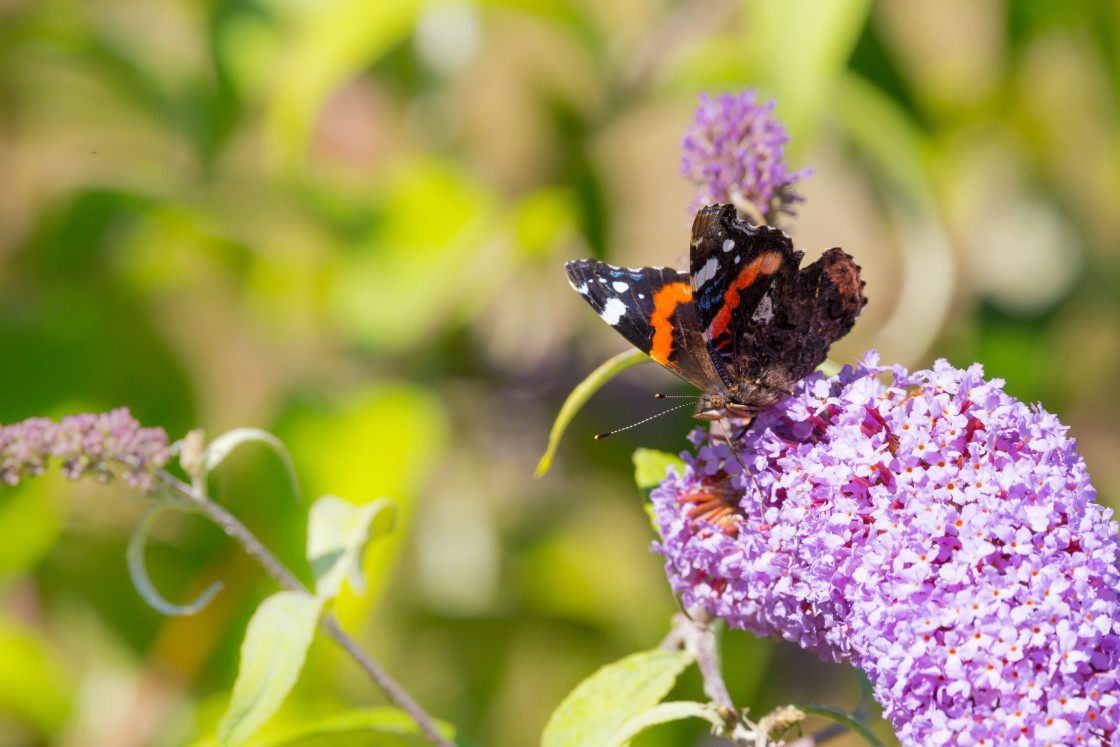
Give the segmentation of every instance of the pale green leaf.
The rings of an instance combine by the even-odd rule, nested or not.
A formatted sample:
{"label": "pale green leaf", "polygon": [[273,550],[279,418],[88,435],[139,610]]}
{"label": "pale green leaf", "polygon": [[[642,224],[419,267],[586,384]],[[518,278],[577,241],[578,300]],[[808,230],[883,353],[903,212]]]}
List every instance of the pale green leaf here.
{"label": "pale green leaf", "polygon": [[280,439],[268,432],[257,428],[236,428],[220,435],[208,444],[199,458],[199,480],[205,480],[207,475],[224,461],[235,448],[245,443],[255,442],[267,445],[279,456],[287,472],[293,492],[298,500],[299,496],[299,485],[291,459],[286,447]]}
{"label": "pale green leaf", "polygon": [[882,742],[861,722],[842,710],[827,706],[811,704],[797,704],[793,707],[806,713],[824,717],[843,725],[859,736],[873,747],[884,747]]}
{"label": "pale green leaf", "polygon": [[605,743],[604,747],[627,747],[631,740],[647,729],[657,725],[689,718],[701,718],[720,728],[723,723],[714,704],[686,701],[674,701],[661,703],[629,720]]}
{"label": "pale green leaf", "polygon": [[825,360],[816,370],[822,373],[826,377],[832,377],[837,375],[842,369],[841,365],[831,360]]}
{"label": "pale green leaf", "polygon": [[144,555],[145,546],[152,526],[158,516],[163,510],[177,505],[166,501],[161,501],[151,505],[133,530],[126,552],[127,565],[132,582],[137,591],[147,604],[162,614],[168,616],[177,616],[192,615],[205,608],[222,587],[222,582],[215,582],[202,592],[195,601],[186,605],[176,605],[165,600],[152,583],[147,572]]}
{"label": "pale green leaf", "polygon": [[428,391],[414,385],[384,383],[351,392],[347,398],[327,407],[296,413],[286,421],[283,434],[298,462],[309,493],[342,495],[359,504],[381,496],[392,496],[397,509],[395,531],[367,548],[362,561],[368,590],[361,598],[344,589],[335,601],[334,611],[345,624],[359,626],[365,621],[363,616],[376,602],[394,566],[412,522],[419,487],[430,470],[439,465],[445,447],[446,411]]}
{"label": "pale green leaf", "polygon": [[640,490],[649,490],[658,486],[661,480],[665,478],[668,468],[673,467],[677,470],[678,474],[682,474],[686,463],[678,456],[665,452],[643,448],[638,448],[634,453],[632,458],[635,468],[635,481]]}
{"label": "pale green leaf", "polygon": [[[420,729],[408,714],[396,708],[388,707],[377,707],[347,712],[307,724],[292,726],[261,743],[260,747],[370,747],[424,747],[430,744]],[[448,723],[436,722],[437,730],[450,741],[455,737],[455,730]]]}
{"label": "pale green leaf", "polygon": [[678,675],[694,660],[689,652],[654,649],[635,654],[605,666],[577,686],[560,704],[549,720],[542,736],[542,747],[584,747],[588,745],[602,745],[612,738],[628,721],[655,706],[672,688]]}
{"label": "pale green leaf", "polygon": [[379,498],[363,505],[355,505],[341,498],[327,495],[320,498],[311,507],[308,520],[307,556],[315,579],[316,596],[324,600],[333,599],[341,591],[344,580],[348,580],[351,590],[361,595],[365,590],[365,579],[362,567],[362,553],[368,542],[377,537],[386,535],[392,531],[396,514],[395,504],[389,498]]}
{"label": "pale green leaf", "polygon": [[[383,706],[348,711],[325,718],[299,722],[268,725],[245,743],[245,747],[430,747],[430,743],[410,716],[400,709]],[[436,721],[436,728],[449,742],[455,738],[455,729],[447,722]],[[191,747],[216,747],[217,741],[212,736],[195,742]]]}
{"label": "pale green leaf", "polygon": [[241,649],[241,660],[230,703],[218,726],[218,743],[223,747],[243,744],[278,709],[297,679],[316,628],[322,607],[321,600],[303,591],[281,591],[264,600],[255,612],[249,623]]}
{"label": "pale green leaf", "polygon": [[575,415],[595,392],[620,372],[637,364],[650,360],[644,353],[636,349],[631,349],[612,357],[598,367],[573,389],[561,408],[555,420],[550,434],[547,448],[536,469],[535,476],[540,477],[548,471],[563,433]]}

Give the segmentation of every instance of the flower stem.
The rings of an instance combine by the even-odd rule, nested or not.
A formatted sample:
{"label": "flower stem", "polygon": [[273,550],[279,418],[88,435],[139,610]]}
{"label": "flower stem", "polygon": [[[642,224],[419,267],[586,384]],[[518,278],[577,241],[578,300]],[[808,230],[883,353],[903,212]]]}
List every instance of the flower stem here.
{"label": "flower stem", "polygon": [[[298,578],[271,553],[247,527],[221,506],[170,473],[161,470],[156,476],[173,491],[218,525],[264,568],[267,573],[282,587],[288,590],[311,593]],[[378,686],[389,700],[411,717],[431,743],[440,747],[455,747],[455,745],[440,734],[433,719],[391,675],[366,653],[340,626],[335,618],[328,614],[319,622],[322,631],[345,650]]]}

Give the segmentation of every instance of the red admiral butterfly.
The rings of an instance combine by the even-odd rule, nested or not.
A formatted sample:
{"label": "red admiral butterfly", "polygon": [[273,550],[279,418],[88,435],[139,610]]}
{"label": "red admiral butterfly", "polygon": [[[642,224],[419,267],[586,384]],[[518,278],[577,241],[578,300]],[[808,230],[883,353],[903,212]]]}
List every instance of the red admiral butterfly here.
{"label": "red admiral butterfly", "polygon": [[828,249],[818,260],[799,270],[802,252],[795,252],[788,234],[769,226],[753,226],[738,219],[733,205],[712,205],[699,210],[693,223],[689,274],[662,267],[620,268],[595,260],[577,260],[565,264],[571,285],[606,322],[652,359],[702,391],[694,416],[711,421],[724,417],[751,418],[790,395],[792,386],[823,362],[831,343],[848,333],[866,303],[859,267],[839,248]]}

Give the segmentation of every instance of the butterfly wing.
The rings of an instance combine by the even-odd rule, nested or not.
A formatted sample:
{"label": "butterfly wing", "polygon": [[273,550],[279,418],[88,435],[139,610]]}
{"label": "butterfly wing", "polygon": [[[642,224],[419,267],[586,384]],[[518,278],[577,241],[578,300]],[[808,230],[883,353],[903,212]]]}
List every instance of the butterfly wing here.
{"label": "butterfly wing", "polygon": [[790,238],[782,230],[767,226],[752,226],[739,219],[733,205],[713,205],[701,209],[694,218],[690,258],[691,287],[704,336],[712,349],[738,378],[744,378],[742,339],[747,334],[756,311],[778,277],[795,271],[802,254],[794,252]]}
{"label": "butterfly wing", "polygon": [[837,247],[828,250],[816,261],[798,271],[795,266],[778,273],[769,293],[760,304],[740,342],[742,361],[748,379],[760,378],[768,387],[788,391],[793,384],[806,376],[824,361],[831,344],[849,332],[866,303],[859,267],[850,256]]}
{"label": "butterfly wing", "polygon": [[688,276],[672,268],[650,267],[633,269],[617,267],[595,260],[579,260],[566,263],[565,268],[572,287],[604,320],[634,345],[670,371],[702,391],[711,391],[718,380],[717,374],[705,351],[705,343]]}

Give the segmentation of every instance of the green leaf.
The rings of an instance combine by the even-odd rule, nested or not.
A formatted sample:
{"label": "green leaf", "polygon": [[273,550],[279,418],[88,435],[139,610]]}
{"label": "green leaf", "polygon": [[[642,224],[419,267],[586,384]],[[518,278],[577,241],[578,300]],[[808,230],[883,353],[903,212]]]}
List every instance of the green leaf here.
{"label": "green leaf", "polygon": [[356,390],[331,406],[295,411],[281,430],[298,463],[309,492],[316,495],[327,493],[345,496],[358,504],[383,496],[392,496],[397,509],[394,533],[369,546],[362,559],[368,588],[366,596],[358,597],[344,590],[336,599],[334,611],[346,625],[361,626],[364,614],[375,605],[393,568],[411,526],[418,490],[429,471],[439,464],[445,448],[446,412],[426,389],[402,383],[383,383]]}
{"label": "green leaf", "polygon": [[833,377],[840,373],[842,369],[841,365],[831,360],[825,360],[816,370],[822,373],[826,377]]}
{"label": "green leaf", "polygon": [[603,667],[576,687],[558,707],[549,720],[542,736],[542,747],[579,747],[605,744],[629,721],[653,707],[670,691],[681,671],[694,660],[689,652],[654,649],[635,654]]}
{"label": "green leaf", "polygon": [[549,469],[560,440],[569,423],[588,399],[608,381],[622,371],[650,359],[638,349],[631,349],[612,357],[598,367],[579,384],[571,392],[561,408],[552,427],[547,448],[539,462],[534,477],[543,476]]}
{"label": "green leaf", "polygon": [[638,487],[643,490],[650,490],[658,486],[664,477],[669,467],[673,467],[682,474],[686,463],[678,456],[665,452],[643,448],[638,448],[634,453],[632,458],[635,468],[635,481]]}
{"label": "green leaf", "polygon": [[198,481],[204,481],[209,473],[223,462],[236,447],[244,443],[255,442],[266,444],[279,456],[287,472],[293,492],[299,501],[300,491],[296,473],[289,454],[282,441],[267,431],[255,428],[236,428],[219,436],[208,444],[199,459]]}
{"label": "green leaf", "polygon": [[827,718],[843,725],[862,738],[873,747],[884,747],[882,742],[864,724],[842,710],[827,706],[808,704],[797,704],[793,707],[806,713],[821,716]]}
{"label": "green leaf", "polygon": [[303,591],[282,591],[264,600],[257,609],[249,623],[241,649],[240,667],[229,705],[218,726],[218,743],[222,746],[243,744],[278,709],[297,679],[316,628],[323,601]]}
{"label": "green leaf", "polygon": [[355,593],[363,594],[365,590],[365,579],[362,567],[362,555],[367,543],[377,537],[389,534],[395,524],[396,508],[394,502],[387,498],[379,498],[362,505],[355,505],[339,497],[327,495],[320,498],[313,504],[309,513],[307,555],[315,580],[316,595],[324,601],[332,599],[340,593],[344,580],[348,580],[350,587]]}
{"label": "green leaf", "polygon": [[[261,733],[247,741],[246,747],[429,747],[430,743],[408,714],[396,708],[385,706],[349,711],[323,719],[266,727]],[[455,738],[455,729],[447,723],[436,721],[436,729],[449,741]],[[216,747],[216,741],[211,738],[196,741],[192,747]]]}
{"label": "green leaf", "polygon": [[[309,724],[294,727],[264,743],[261,747],[342,747],[382,746],[387,747],[422,747],[430,744],[417,725],[406,712],[390,707],[378,707],[348,712]],[[444,737],[451,741],[455,735],[455,731],[449,724],[437,722],[437,728]]]}
{"label": "green leaf", "polygon": [[186,605],[175,605],[165,600],[152,583],[146,569],[144,551],[148,536],[158,514],[165,509],[179,505],[166,501],[160,501],[150,506],[133,531],[126,552],[127,567],[134,587],[147,604],[162,614],[168,616],[182,616],[195,614],[206,607],[223,586],[222,582],[215,582],[202,592],[195,601]]}
{"label": "green leaf", "polygon": [[656,725],[689,718],[702,718],[717,727],[722,727],[723,723],[714,704],[686,701],[661,703],[629,720],[605,743],[604,747],[627,747],[631,740],[647,729]]}

